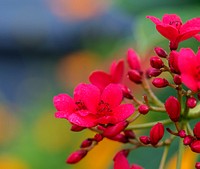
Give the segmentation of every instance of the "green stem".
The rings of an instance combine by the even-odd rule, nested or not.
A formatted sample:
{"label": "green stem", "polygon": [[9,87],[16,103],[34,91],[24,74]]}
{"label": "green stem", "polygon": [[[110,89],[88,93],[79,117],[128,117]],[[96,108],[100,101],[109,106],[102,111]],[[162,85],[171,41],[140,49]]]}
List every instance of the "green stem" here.
{"label": "green stem", "polygon": [[159,167],[159,169],[164,169],[165,164],[168,153],[169,149],[169,145],[165,145],[167,146],[164,146],[164,149],[161,161]]}
{"label": "green stem", "polygon": [[179,146],[177,160],[177,164],[176,169],[181,169],[182,160],[184,147],[184,146],[181,138],[179,141]]}
{"label": "green stem", "polygon": [[163,103],[158,99],[151,89],[145,77],[144,79],[143,77],[142,86],[147,93],[151,98],[153,103],[160,107],[163,107]]}
{"label": "green stem", "polygon": [[[129,126],[125,129],[129,130],[133,130],[142,129],[150,128],[159,122],[157,121],[155,122],[146,123],[142,124],[138,124],[130,126]],[[165,124],[170,124],[173,122],[169,119],[167,119],[165,120],[159,121],[160,123]]]}

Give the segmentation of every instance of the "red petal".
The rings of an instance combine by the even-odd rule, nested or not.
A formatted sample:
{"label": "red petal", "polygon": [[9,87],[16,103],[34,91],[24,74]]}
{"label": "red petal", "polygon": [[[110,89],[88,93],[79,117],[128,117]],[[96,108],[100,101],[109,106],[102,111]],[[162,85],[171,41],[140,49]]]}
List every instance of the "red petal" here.
{"label": "red petal", "polygon": [[157,29],[159,33],[171,41],[176,41],[176,40],[179,35],[179,33],[177,29],[172,26],[168,25],[156,25],[156,29]]}
{"label": "red petal", "polygon": [[174,14],[165,14],[162,19],[163,23],[166,24],[170,24],[179,22],[182,23],[182,20],[181,19],[178,15]]}
{"label": "red petal", "polygon": [[90,82],[94,85],[98,87],[102,92],[103,90],[107,85],[111,83],[111,75],[110,75],[103,71],[94,71],[89,77]]}
{"label": "red petal", "polygon": [[127,53],[127,61],[131,69],[132,69],[140,71],[141,69],[140,59],[138,55],[133,49],[129,49]]}
{"label": "red petal", "polygon": [[194,34],[194,38],[198,41],[200,41],[200,34],[196,34],[195,36]]}
{"label": "red petal", "polygon": [[160,19],[153,16],[146,16],[146,18],[150,19],[154,24],[159,25],[157,24],[162,24],[161,20]]}
{"label": "red petal", "polygon": [[190,20],[189,20],[184,24],[181,26],[180,31],[181,34],[194,30],[199,30],[200,32],[200,18],[194,18]]}
{"label": "red petal", "polygon": [[117,84],[109,84],[104,90],[101,96],[101,100],[105,101],[104,102],[109,104],[111,108],[118,106],[121,102],[123,97],[123,94],[121,89],[119,85]]}
{"label": "red petal", "polygon": [[130,167],[128,161],[124,155],[124,154],[120,152],[116,154],[114,158],[114,169],[130,169]]}
{"label": "red petal", "polygon": [[82,83],[80,84],[75,88],[74,93],[74,99],[75,103],[77,101],[82,101],[83,103],[86,107],[86,108],[92,112],[95,112],[96,110],[96,108],[100,100],[100,91],[95,85],[89,84],[84,84]]}
{"label": "red petal", "polygon": [[72,113],[70,113],[66,111],[59,111],[55,113],[55,117],[58,118],[63,118],[68,119],[68,116]]}
{"label": "red petal", "polygon": [[111,78],[112,83],[120,83],[122,80],[123,75],[124,71],[124,60],[120,60],[117,64],[115,63],[114,62],[111,66],[111,71],[110,69],[112,80]]}

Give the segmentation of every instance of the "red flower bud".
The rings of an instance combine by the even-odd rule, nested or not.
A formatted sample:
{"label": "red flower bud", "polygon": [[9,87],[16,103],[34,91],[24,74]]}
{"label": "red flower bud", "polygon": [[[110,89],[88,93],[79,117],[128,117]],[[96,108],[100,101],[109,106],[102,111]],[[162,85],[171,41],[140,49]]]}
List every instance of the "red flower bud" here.
{"label": "red flower bud", "polygon": [[179,102],[177,98],[173,96],[171,96],[166,100],[165,105],[166,112],[167,112],[169,117],[173,122],[177,122],[179,120],[180,116],[181,107]]}
{"label": "red flower bud", "polygon": [[178,133],[178,134],[181,138],[185,138],[186,136],[185,130],[180,130]]}
{"label": "red flower bud", "polygon": [[183,84],[182,83],[181,76],[176,74],[173,79],[174,83],[177,85]]}
{"label": "red flower bud", "polygon": [[87,139],[83,141],[80,147],[83,148],[85,148],[91,146],[93,141],[92,139]]}
{"label": "red flower bud", "polygon": [[127,61],[131,69],[140,71],[141,70],[140,59],[136,52],[132,49],[129,49],[127,53]]}
{"label": "red flower bud", "polygon": [[132,81],[137,84],[140,84],[142,81],[142,77],[140,72],[136,70],[132,70],[134,69],[128,71],[128,78]]}
{"label": "red flower bud", "polygon": [[164,65],[163,61],[158,57],[156,56],[154,56],[150,58],[150,65],[154,68],[159,69],[163,67]]}
{"label": "red flower bud", "polygon": [[160,88],[162,88],[168,86],[169,83],[166,79],[162,78],[157,78],[153,79],[152,83],[155,87]]}
{"label": "red flower bud", "polygon": [[200,169],[200,162],[196,162],[195,167],[196,169]]}
{"label": "red flower bud", "polygon": [[143,144],[146,144],[144,145],[150,144],[150,138],[147,136],[140,136],[139,139]]}
{"label": "red flower bud", "polygon": [[128,87],[124,85],[120,85],[123,93],[123,96],[128,99],[133,99],[133,97],[131,93],[131,91]]}
{"label": "red flower bud", "polygon": [[126,137],[131,139],[135,139],[135,133],[131,130],[125,130],[124,133]]}
{"label": "red flower bud", "polygon": [[168,62],[169,64],[170,70],[174,73],[180,74],[180,71],[178,65],[178,61],[179,53],[175,51],[172,51],[169,56]]}
{"label": "red flower bud", "polygon": [[194,108],[196,106],[197,102],[196,98],[192,97],[191,97],[187,99],[187,103],[186,103],[189,108]]}
{"label": "red flower bud", "polygon": [[123,134],[119,134],[113,137],[109,137],[109,139],[123,143],[128,143],[129,142],[128,138],[124,135]]}
{"label": "red flower bud", "polygon": [[77,132],[81,131],[85,129],[85,127],[77,126],[79,125],[72,124],[72,126],[70,130],[76,132]]}
{"label": "red flower bud", "polygon": [[169,55],[167,53],[163,48],[159,47],[155,47],[154,50],[156,54],[160,57],[165,58]]}
{"label": "red flower bud", "polygon": [[140,113],[144,115],[148,113],[149,111],[149,107],[147,105],[143,104],[144,105],[140,105],[138,109],[139,113]]}
{"label": "red flower bud", "polygon": [[197,122],[195,125],[193,130],[194,136],[196,136],[197,139],[200,139],[200,122]]}
{"label": "red flower bud", "polygon": [[150,140],[152,145],[155,146],[162,138],[164,134],[164,127],[162,123],[158,123],[152,127],[150,131]]}
{"label": "red flower bud", "polygon": [[155,77],[159,76],[162,72],[160,69],[150,68],[146,71],[146,74],[147,78]]}
{"label": "red flower bud", "polygon": [[67,158],[66,162],[69,164],[74,164],[78,162],[84,157],[85,157],[88,151],[86,150],[80,149],[82,150],[78,150],[74,152]]}
{"label": "red flower bud", "polygon": [[117,124],[106,127],[103,132],[103,136],[108,137],[112,137],[118,134],[126,128],[129,123],[127,121],[123,121],[118,123]]}
{"label": "red flower bud", "polygon": [[103,141],[103,137],[104,138],[102,134],[96,134],[94,137],[94,139],[95,141],[100,142],[102,139]]}
{"label": "red flower bud", "polygon": [[194,140],[190,145],[190,147],[193,152],[200,153],[200,140]]}
{"label": "red flower bud", "polygon": [[190,145],[194,139],[192,136],[188,135],[189,136],[186,136],[183,140],[184,145]]}

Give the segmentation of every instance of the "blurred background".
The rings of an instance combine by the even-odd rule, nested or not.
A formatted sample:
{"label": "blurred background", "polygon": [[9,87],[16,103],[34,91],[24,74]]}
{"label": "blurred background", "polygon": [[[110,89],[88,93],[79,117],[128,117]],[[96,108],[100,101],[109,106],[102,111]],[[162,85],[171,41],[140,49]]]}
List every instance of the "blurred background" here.
{"label": "blurred background", "polygon": [[[142,0],[138,1],[130,0],[103,0],[99,1],[89,0],[22,0],[18,1],[8,0],[0,0],[0,169],[78,169],[85,168],[106,169],[112,168],[112,159],[116,152],[121,148],[121,144],[111,142],[108,140],[103,141],[93,150],[78,165],[67,165],[65,162],[67,156],[78,148],[81,142],[88,137],[93,137],[94,133],[84,131],[81,133],[76,133],[70,132],[70,126],[66,120],[54,118],[55,109],[52,103],[53,96],[65,92],[72,94],[73,89],[79,82],[88,82],[88,76],[92,70],[99,69],[107,70],[112,60],[124,57],[128,48],[133,48],[143,57],[149,56],[152,52],[153,47],[158,45],[166,47],[168,42],[156,32],[154,24],[145,18],[146,15],[152,15],[161,18],[164,13],[175,13],[181,16],[183,22],[191,18],[199,16],[200,4],[199,0],[184,0],[178,1],[170,0],[166,1],[154,0],[148,1]],[[144,159],[148,159],[156,150],[141,150],[132,153],[129,159],[132,162],[140,164],[146,168],[150,168],[154,169],[160,155],[144,163]],[[198,44],[195,40],[191,39],[181,44],[181,46],[189,46],[197,50]],[[193,159],[196,157],[189,155]]]}

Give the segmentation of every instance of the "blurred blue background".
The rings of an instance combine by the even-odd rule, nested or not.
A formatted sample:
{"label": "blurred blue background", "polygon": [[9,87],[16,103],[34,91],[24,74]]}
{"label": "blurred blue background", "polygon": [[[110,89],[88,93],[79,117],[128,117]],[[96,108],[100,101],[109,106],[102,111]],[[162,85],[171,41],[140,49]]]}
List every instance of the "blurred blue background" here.
{"label": "blurred blue background", "polygon": [[[74,168],[78,169],[84,166],[97,169],[108,168],[113,165],[111,161],[116,151],[122,145],[111,143],[107,140],[103,143],[79,164],[75,166],[70,166],[65,164],[65,160],[68,154],[78,148],[82,140],[95,134],[84,131],[83,134],[69,132],[70,125],[64,120],[54,118],[55,109],[52,103],[53,96],[61,92],[66,92],[71,93],[74,86],[83,81],[87,83],[89,73],[95,69],[105,68],[104,65],[109,65],[112,59],[117,58],[124,57],[127,49],[131,47],[136,48],[144,57],[150,50],[152,53],[152,47],[157,44],[165,45],[167,44],[162,37],[158,35],[153,24],[144,17],[147,15],[154,15],[161,18],[164,13],[178,13],[184,20],[199,16],[200,3],[198,0],[166,1],[153,0],[149,1],[142,0],[138,1],[133,1],[129,0],[125,1],[119,0],[114,1],[72,0],[22,0],[18,1],[8,0],[0,0],[0,114],[0,168],[5,169],[52,169],[59,168],[61,169]],[[142,165],[141,153],[133,161]],[[187,43],[183,43],[183,46],[191,43],[193,47],[197,46],[195,40],[191,40]],[[101,152],[104,147],[108,148],[107,152]],[[146,166],[153,166],[153,161]],[[111,144],[111,149],[105,146]],[[99,159],[94,157],[98,155]]]}

